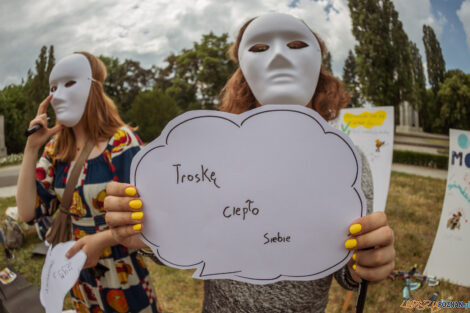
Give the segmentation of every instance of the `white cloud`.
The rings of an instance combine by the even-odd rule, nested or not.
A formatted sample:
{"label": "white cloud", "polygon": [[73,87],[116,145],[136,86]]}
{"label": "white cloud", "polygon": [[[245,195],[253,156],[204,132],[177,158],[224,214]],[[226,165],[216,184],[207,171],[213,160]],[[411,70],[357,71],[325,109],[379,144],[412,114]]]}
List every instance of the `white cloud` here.
{"label": "white cloud", "polygon": [[189,48],[205,34],[211,31],[219,35],[226,32],[234,39],[240,26],[251,17],[273,11],[289,13],[303,19],[326,43],[333,57],[333,69],[336,75],[341,76],[343,64],[349,49],[353,49],[354,39],[351,33],[351,22],[346,0],[301,0],[293,7],[289,7],[291,1],[263,0],[250,1],[180,0],[139,1],[123,0],[117,3],[110,0],[95,1],[87,0],[77,2],[44,0],[38,1],[26,0],[19,3],[13,0],[3,0],[0,5],[0,41],[9,43],[0,49],[0,59],[9,61],[0,63],[0,88],[9,83],[17,83],[26,76],[27,70],[33,67],[42,45],[54,45],[56,58],[59,59],[75,51],[85,50],[97,55],[101,54],[121,58],[131,58],[140,62],[145,68],[153,65],[164,66],[163,59],[171,53],[177,53],[184,48]]}
{"label": "white cloud", "polygon": [[457,10],[457,14],[459,18],[463,25],[464,31],[465,31],[468,50],[470,51],[470,0],[465,0],[462,4],[459,10]]}

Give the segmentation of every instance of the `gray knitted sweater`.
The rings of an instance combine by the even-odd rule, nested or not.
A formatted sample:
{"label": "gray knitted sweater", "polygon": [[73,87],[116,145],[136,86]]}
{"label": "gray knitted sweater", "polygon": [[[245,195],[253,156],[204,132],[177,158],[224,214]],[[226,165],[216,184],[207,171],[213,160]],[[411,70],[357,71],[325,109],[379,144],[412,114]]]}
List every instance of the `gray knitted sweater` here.
{"label": "gray knitted sweater", "polygon": [[[349,271],[346,266],[334,274],[321,279],[313,281],[283,281],[267,285],[254,285],[231,280],[204,280],[204,294],[203,313],[230,313],[234,312],[245,313],[315,313],[324,312],[328,301],[328,292],[334,275],[339,284],[345,288],[350,289],[352,286],[345,281],[345,271]],[[367,200],[367,210],[369,214],[372,210],[373,198],[373,187],[372,176],[369,165],[364,155],[360,152],[362,163],[362,189]]]}

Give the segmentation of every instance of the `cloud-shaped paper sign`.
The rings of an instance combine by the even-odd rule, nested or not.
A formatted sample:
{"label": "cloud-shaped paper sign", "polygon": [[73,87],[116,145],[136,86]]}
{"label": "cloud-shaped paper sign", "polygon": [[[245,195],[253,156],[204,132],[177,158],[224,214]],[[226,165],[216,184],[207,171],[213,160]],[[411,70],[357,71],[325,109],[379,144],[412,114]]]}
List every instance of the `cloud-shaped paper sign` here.
{"label": "cloud-shaped paper sign", "polygon": [[374,112],[369,112],[365,111],[357,115],[352,113],[345,113],[343,117],[344,123],[349,124],[349,127],[354,128],[361,126],[365,127],[365,128],[369,129],[373,127],[382,125],[387,117],[387,113],[383,110],[381,110]]}
{"label": "cloud-shaped paper sign", "polygon": [[194,277],[205,279],[225,278],[259,284],[265,284],[283,280],[313,280],[329,275],[346,264],[352,254],[344,248],[349,225],[353,220],[365,214],[365,200],[360,188],[361,166],[360,158],[351,141],[346,135],[330,126],[314,110],[294,105],[261,106],[239,115],[213,111],[191,111],[177,117],[167,125],[160,136],[139,152],[133,160],[131,170],[131,182],[136,185],[144,205],[145,218],[142,236],[162,262],[177,269],[197,268]]}

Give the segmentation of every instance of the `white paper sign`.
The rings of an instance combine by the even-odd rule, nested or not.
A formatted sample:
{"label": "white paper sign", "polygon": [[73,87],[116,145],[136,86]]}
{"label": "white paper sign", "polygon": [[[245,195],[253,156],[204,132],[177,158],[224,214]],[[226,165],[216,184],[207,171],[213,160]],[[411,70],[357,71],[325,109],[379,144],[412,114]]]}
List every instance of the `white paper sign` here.
{"label": "white paper sign", "polygon": [[140,151],[133,160],[131,168],[131,182],[137,186],[145,214],[143,238],[163,263],[180,269],[197,268],[194,277],[204,279],[230,279],[257,284],[265,284],[283,280],[313,280],[329,275],[345,265],[352,254],[344,247],[350,223],[365,214],[366,203],[361,188],[361,160],[352,142],[347,136],[332,127],[313,110],[297,105],[275,105],[262,107],[237,115],[214,111],[191,111],[177,117],[167,125],[160,136]]}
{"label": "white paper sign", "polygon": [[390,106],[385,107],[365,108],[346,108],[341,110],[338,118],[332,124],[337,128],[349,135],[355,145],[360,148],[368,160],[372,173],[374,194],[373,207],[373,211],[385,211],[390,179],[393,155],[394,127],[394,108]]}
{"label": "white paper sign", "polygon": [[72,241],[57,244],[53,249],[50,244],[46,257],[41,276],[40,301],[47,313],[62,313],[63,302],[66,295],[76,282],[79,276],[80,272],[84,265],[87,257],[85,253],[81,250],[75,254],[72,258],[68,259],[65,256],[66,252],[76,243]]}
{"label": "white paper sign", "polygon": [[432,250],[425,269],[425,274],[448,280],[453,283],[461,285],[466,287],[470,287],[470,272],[468,268],[470,256],[470,225],[469,221],[470,217],[470,131],[450,129],[449,156],[448,174],[446,192],[442,212],[438,229],[434,242]]}

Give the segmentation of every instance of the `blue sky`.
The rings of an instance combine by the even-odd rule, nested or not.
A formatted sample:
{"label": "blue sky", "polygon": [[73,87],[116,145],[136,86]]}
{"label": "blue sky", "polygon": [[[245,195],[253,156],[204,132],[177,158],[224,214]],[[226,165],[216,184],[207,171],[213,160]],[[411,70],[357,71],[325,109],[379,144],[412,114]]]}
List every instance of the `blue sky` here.
{"label": "blue sky", "polygon": [[[158,0],[99,0],[64,1],[48,0],[0,0],[0,42],[4,43],[0,47],[0,88],[12,83],[17,84],[26,77],[28,70],[32,68],[42,46],[54,45],[56,60],[60,59],[76,51],[88,51],[96,55],[103,55],[123,59],[128,58],[138,61],[147,68],[153,65],[165,67],[164,59],[171,53],[178,53],[185,48],[191,48],[194,42],[199,41],[202,35],[212,31],[216,34],[228,33],[233,42],[239,28],[249,18],[270,12],[281,12],[291,14],[304,20],[325,42],[332,55],[333,72],[337,76],[342,76],[343,66],[349,50],[354,49],[355,41],[351,31],[351,22],[347,0]],[[425,68],[426,62],[422,37],[422,24],[433,26],[441,45],[447,69],[459,68],[470,74],[470,0],[393,0],[409,38],[418,45]]]}
{"label": "blue sky", "polygon": [[431,0],[433,14],[437,16],[442,13],[447,22],[443,26],[443,30],[442,35],[438,38],[440,42],[442,51],[446,62],[446,68],[451,69],[458,68],[469,74],[470,72],[470,54],[465,32],[462,23],[458,17],[456,12],[460,9],[462,2],[461,0]]}

